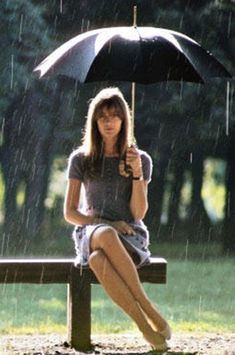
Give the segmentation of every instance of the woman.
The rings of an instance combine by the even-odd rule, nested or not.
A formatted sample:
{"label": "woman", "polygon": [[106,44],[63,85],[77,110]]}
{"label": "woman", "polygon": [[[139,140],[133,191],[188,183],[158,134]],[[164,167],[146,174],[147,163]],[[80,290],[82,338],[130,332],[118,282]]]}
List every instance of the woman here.
{"label": "woman", "polygon": [[[166,339],[170,338],[171,333],[169,325],[149,300],[140,282],[136,268],[149,261],[150,253],[148,249],[149,240],[147,228],[142,221],[148,208],[147,193],[147,186],[151,178],[152,164],[151,159],[148,154],[131,145],[130,128],[130,111],[127,103],[118,88],[107,88],[100,91],[96,97],[90,103],[82,146],[72,153],[69,160],[68,175],[68,182],[65,200],[64,213],[65,219],[76,226],[73,235],[77,252],[79,256],[79,262],[83,265],[88,264],[95,274],[100,283],[114,302],[120,306],[135,322],[145,338],[155,350],[164,351],[167,347]],[[83,184],[85,193],[84,199],[81,188]]]}

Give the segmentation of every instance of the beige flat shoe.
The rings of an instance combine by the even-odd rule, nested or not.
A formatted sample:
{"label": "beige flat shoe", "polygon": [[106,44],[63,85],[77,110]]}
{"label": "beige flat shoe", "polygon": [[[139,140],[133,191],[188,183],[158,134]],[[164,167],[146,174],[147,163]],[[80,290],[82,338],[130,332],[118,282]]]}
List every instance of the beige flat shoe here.
{"label": "beige flat shoe", "polygon": [[165,339],[169,340],[171,338],[172,334],[172,332],[170,327],[167,323],[167,326],[162,331],[158,331],[158,333],[164,337]]}
{"label": "beige flat shoe", "polygon": [[152,346],[152,351],[153,353],[164,352],[168,350],[169,348],[166,342],[164,341],[163,343],[159,344],[156,346]]}
{"label": "beige flat shoe", "polygon": [[155,338],[150,338],[150,337],[143,334],[144,339],[148,342],[152,349],[152,351],[157,352],[163,352],[167,350],[169,348],[167,343],[163,335],[162,335],[158,332],[155,333]]}

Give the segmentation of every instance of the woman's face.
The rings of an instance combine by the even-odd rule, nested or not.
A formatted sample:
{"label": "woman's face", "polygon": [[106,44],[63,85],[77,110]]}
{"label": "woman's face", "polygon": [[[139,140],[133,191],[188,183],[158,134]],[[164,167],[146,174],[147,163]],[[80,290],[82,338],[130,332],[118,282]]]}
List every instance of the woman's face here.
{"label": "woman's face", "polygon": [[120,132],[122,125],[122,119],[119,112],[118,111],[115,107],[109,107],[111,108],[104,107],[99,116],[97,120],[97,124],[99,132],[104,140],[110,140],[117,139],[118,136]]}

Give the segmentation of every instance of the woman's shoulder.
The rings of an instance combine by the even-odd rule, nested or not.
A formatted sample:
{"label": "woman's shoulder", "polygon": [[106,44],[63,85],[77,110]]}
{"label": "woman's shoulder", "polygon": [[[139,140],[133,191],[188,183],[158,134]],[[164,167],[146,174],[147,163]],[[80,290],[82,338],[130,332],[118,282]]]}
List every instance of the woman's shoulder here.
{"label": "woman's shoulder", "polygon": [[69,157],[69,161],[74,160],[82,160],[80,161],[84,160],[85,156],[85,153],[82,147],[79,147],[74,150],[72,152]]}
{"label": "woman's shoulder", "polygon": [[145,151],[138,148],[138,151],[142,160],[149,161],[151,163],[152,163],[152,159],[150,155]]}
{"label": "woman's shoulder", "polygon": [[78,179],[82,181],[83,181],[84,177],[84,159],[85,155],[83,151],[79,148],[76,148],[70,155],[68,161],[68,170],[67,174],[68,178],[74,179]]}
{"label": "woman's shoulder", "polygon": [[85,163],[85,154],[84,150],[80,147],[79,147],[73,151],[72,152],[69,157],[68,159],[69,167],[75,167],[79,166],[79,167],[83,168]]}
{"label": "woman's shoulder", "polygon": [[153,165],[152,159],[148,153],[142,150],[138,149],[140,156],[142,164],[144,180],[150,182],[151,180]]}

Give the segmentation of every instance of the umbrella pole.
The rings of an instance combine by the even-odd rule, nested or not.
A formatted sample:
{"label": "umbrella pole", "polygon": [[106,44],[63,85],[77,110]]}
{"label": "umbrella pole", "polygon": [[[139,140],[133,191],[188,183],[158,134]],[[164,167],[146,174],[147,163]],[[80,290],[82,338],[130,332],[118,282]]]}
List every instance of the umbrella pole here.
{"label": "umbrella pole", "polygon": [[135,99],[136,83],[134,82],[132,82],[132,86],[131,101],[131,114],[132,112],[131,117],[131,143],[135,143],[134,130],[135,111]]}
{"label": "umbrella pole", "polygon": [[133,8],[133,27],[136,27],[137,25],[137,8],[136,4]]}
{"label": "umbrella pole", "polygon": [[230,83],[228,80],[227,82],[226,99],[226,129],[225,127],[226,136],[229,136],[229,127],[230,121],[229,123],[230,109]]}
{"label": "umbrella pole", "polygon": [[[136,143],[134,135],[134,129],[135,111],[135,101],[136,87],[136,83],[134,82],[132,82],[131,103],[131,110],[132,114],[131,121],[131,143],[134,144]],[[133,27],[136,27],[137,25],[137,8],[136,4],[133,8]]]}

